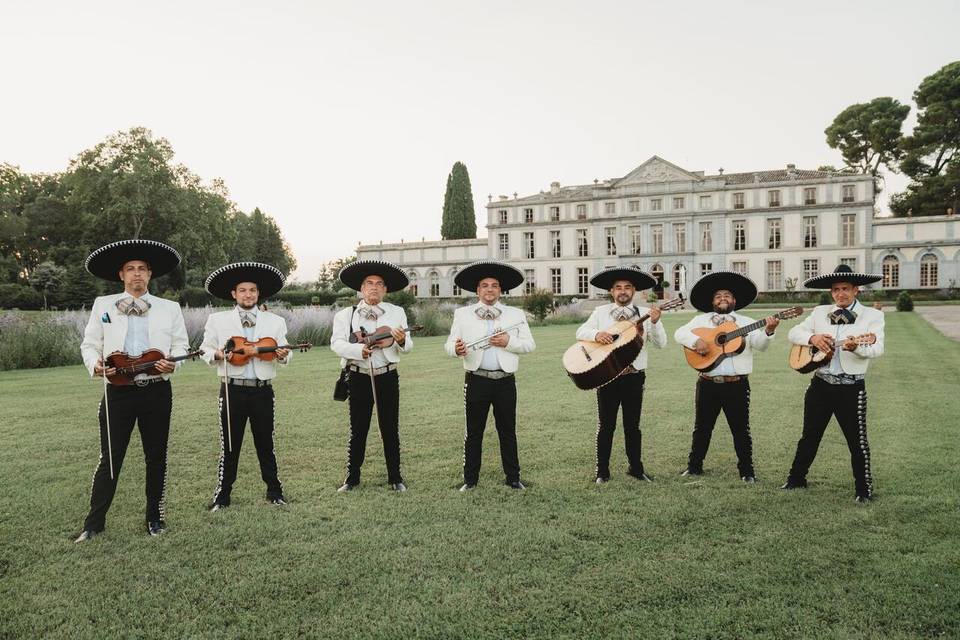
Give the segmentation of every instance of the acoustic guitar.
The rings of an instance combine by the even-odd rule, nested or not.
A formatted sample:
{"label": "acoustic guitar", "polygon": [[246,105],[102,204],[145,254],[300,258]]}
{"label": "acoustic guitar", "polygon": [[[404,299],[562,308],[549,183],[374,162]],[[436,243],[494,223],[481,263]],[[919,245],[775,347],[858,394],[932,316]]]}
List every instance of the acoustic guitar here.
{"label": "acoustic guitar", "polygon": [[734,356],[742,352],[745,347],[744,336],[755,330],[766,326],[769,318],[788,319],[801,315],[804,310],[800,307],[793,307],[739,328],[733,320],[711,328],[704,327],[692,329],[693,333],[706,342],[709,351],[703,355],[692,349],[684,346],[684,353],[688,363],[691,367],[701,372],[710,370],[725,358]]}
{"label": "acoustic guitar", "polygon": [[[812,345],[793,345],[790,351],[788,361],[792,369],[800,373],[809,373],[829,364],[836,350],[825,352]],[[873,344],[875,340],[875,334],[863,334],[842,339],[840,343],[852,340],[859,346]]]}
{"label": "acoustic guitar", "polygon": [[[610,382],[620,375],[638,356],[643,346],[643,322],[650,317],[648,313],[636,319],[621,320],[604,330],[614,338],[613,343],[604,345],[593,341],[579,341],[567,349],[563,356],[563,365],[569,377],[579,389],[588,390],[600,387]],[[684,300],[682,296],[657,306],[662,312],[683,306]]]}

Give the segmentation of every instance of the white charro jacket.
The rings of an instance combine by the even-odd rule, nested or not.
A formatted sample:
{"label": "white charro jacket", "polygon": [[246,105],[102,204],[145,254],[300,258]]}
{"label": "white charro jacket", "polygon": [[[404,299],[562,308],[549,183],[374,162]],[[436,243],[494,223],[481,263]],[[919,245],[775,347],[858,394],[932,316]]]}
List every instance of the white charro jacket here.
{"label": "white charro jacket", "polygon": [[[834,325],[830,323],[829,315],[840,307],[833,305],[817,305],[807,317],[789,331],[788,338],[792,343],[802,345],[809,344],[810,337],[815,334],[830,334],[838,345],[845,337],[871,333],[876,334],[876,342],[871,345],[860,345],[853,351],[838,350],[840,366],[843,372],[850,374],[864,374],[867,370],[870,359],[881,356],[884,351],[884,327],[885,321],[883,312],[863,305],[858,300],[847,309],[858,315],[853,323],[846,325]],[[828,364],[824,369],[830,369]]]}
{"label": "white charro jacket", "polygon": [[[212,313],[208,316],[204,331],[202,346],[204,353],[202,359],[216,368],[218,375],[239,378],[243,377],[246,366],[235,366],[223,361],[214,360],[216,350],[223,349],[228,339],[235,337],[246,337],[240,318],[239,308],[235,306],[230,310]],[[257,310],[257,321],[254,327],[254,341],[267,337],[272,338],[280,345],[287,344],[287,326],[284,318],[268,311]],[[251,361],[257,380],[268,380],[276,377],[276,359],[269,361],[253,358]],[[292,357],[292,352],[282,364],[287,364]]]}

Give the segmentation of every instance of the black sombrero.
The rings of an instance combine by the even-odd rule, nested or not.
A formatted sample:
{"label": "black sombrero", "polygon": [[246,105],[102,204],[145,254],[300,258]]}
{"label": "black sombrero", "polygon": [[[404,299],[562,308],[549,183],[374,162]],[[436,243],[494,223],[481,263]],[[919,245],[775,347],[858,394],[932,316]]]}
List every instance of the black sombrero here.
{"label": "black sombrero", "polygon": [[477,261],[466,266],[456,274],[454,281],[456,285],[467,291],[476,292],[480,281],[486,278],[494,278],[499,281],[502,293],[506,293],[522,284],[524,280],[524,276],[520,270],[506,263],[488,260],[489,261]]}
{"label": "black sombrero", "polygon": [[124,264],[132,260],[142,260],[148,264],[152,273],[152,277],[159,277],[167,274],[174,270],[181,262],[181,258],[178,252],[169,246],[160,242],[149,240],[134,239],[115,242],[105,245],[94,251],[87,258],[84,265],[87,271],[93,275],[109,281],[120,281],[119,273]]}
{"label": "black sombrero", "polygon": [[842,264],[837,266],[832,273],[823,274],[808,279],[803,283],[803,287],[815,289],[830,289],[832,285],[838,282],[848,282],[855,286],[861,286],[871,284],[882,280],[882,274],[877,274],[855,273],[849,265]]}
{"label": "black sombrero", "polygon": [[223,266],[210,273],[205,282],[205,289],[213,296],[226,300],[233,300],[231,293],[240,282],[252,282],[257,285],[260,301],[272,296],[281,290],[285,282],[285,277],[279,269],[270,265],[254,262],[239,262]]}
{"label": "black sombrero", "polygon": [[342,283],[359,292],[364,279],[371,275],[380,276],[384,281],[388,292],[403,290],[409,283],[409,278],[400,267],[390,262],[370,259],[355,261],[342,268],[338,276]]}
{"label": "black sombrero", "polygon": [[745,308],[755,300],[758,292],[757,287],[753,281],[742,274],[730,271],[717,271],[705,275],[698,280],[692,288],[689,295],[690,303],[697,309],[704,312],[709,312],[713,311],[712,299],[717,290],[727,290],[732,293],[736,301],[735,310]]}
{"label": "black sombrero", "polygon": [[637,291],[640,291],[654,287],[658,282],[653,276],[634,267],[613,267],[601,271],[594,275],[590,280],[590,284],[596,287],[609,291],[617,281],[624,280],[631,282]]}

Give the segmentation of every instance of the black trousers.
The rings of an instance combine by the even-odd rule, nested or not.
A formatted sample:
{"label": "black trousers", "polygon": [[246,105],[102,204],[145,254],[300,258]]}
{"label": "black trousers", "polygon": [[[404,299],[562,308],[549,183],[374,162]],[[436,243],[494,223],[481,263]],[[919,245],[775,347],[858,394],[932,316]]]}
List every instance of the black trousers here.
{"label": "black trousers", "polygon": [[518,457],[516,429],[516,409],[517,395],[515,377],[511,376],[499,379],[491,379],[477,376],[467,371],[464,381],[464,390],[466,425],[464,444],[464,454],[463,477],[466,484],[477,484],[481,465],[483,436],[489,411],[492,405],[495,424],[499,440],[502,465],[507,482],[515,482],[520,480],[520,469]]}
{"label": "black trousers", "polygon": [[852,385],[834,385],[814,376],[805,394],[803,432],[798,444],[789,477],[791,481],[800,482],[806,480],[806,475],[816,456],[820,442],[831,417],[835,416],[848,446],[857,495],[870,497],[874,491],[870,465],[870,452],[867,436],[866,414],[867,410],[867,397],[863,379]]}
{"label": "black trousers", "polygon": [[146,467],[145,488],[146,499],[145,520],[149,522],[164,519],[165,486],[167,466],[167,450],[172,404],[172,389],[169,381],[161,381],[144,387],[108,385],[106,394],[109,406],[110,434],[113,456],[114,478],[111,480],[108,448],[106,407],[102,399],[99,408],[100,436],[100,457],[93,479],[89,512],[84,522],[84,530],[104,531],[106,515],[114,497],[122,466],[135,423],[139,429]]}
{"label": "black trousers", "polygon": [[[350,438],[349,439],[346,484],[357,485],[360,481],[361,467],[365,458],[366,443],[371,421],[374,402],[370,374],[350,371],[348,379],[349,389]],[[401,473],[399,427],[399,377],[396,369],[375,377],[378,421],[379,430],[383,446],[389,484],[404,482]]]}
{"label": "black trousers", "polygon": [[703,463],[709,448],[713,430],[721,409],[724,414],[733,437],[734,448],[738,459],[738,469],[741,476],[754,476],[752,441],[749,423],[750,387],[747,377],[742,377],[739,381],[720,384],[698,378],[695,399],[695,421],[688,463],[688,469],[699,472],[703,471]]}
{"label": "black trousers", "polygon": [[229,385],[230,440],[227,434],[227,411],[224,386],[221,382],[219,398],[220,436],[221,451],[219,464],[218,483],[212,500],[216,504],[229,505],[233,485],[236,479],[240,453],[248,419],[259,463],[262,479],[266,485],[267,500],[283,496],[282,486],[278,476],[278,469],[273,442],[275,398],[273,386],[251,387]]}
{"label": "black trousers", "polygon": [[645,372],[641,372],[621,375],[597,390],[598,425],[596,435],[596,477],[606,479],[610,477],[609,463],[618,414],[622,408],[625,452],[629,463],[629,474],[637,476],[643,475],[644,471],[641,455],[642,436],[639,426],[642,408],[645,379]]}

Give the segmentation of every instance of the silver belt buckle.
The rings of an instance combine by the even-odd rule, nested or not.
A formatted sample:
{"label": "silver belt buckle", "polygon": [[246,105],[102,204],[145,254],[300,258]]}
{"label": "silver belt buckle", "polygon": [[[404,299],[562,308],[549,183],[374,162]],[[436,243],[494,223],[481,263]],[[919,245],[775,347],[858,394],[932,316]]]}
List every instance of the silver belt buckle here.
{"label": "silver belt buckle", "polygon": [[145,378],[143,379],[135,379],[134,382],[138,387],[145,387],[149,385],[150,384],[150,380]]}

